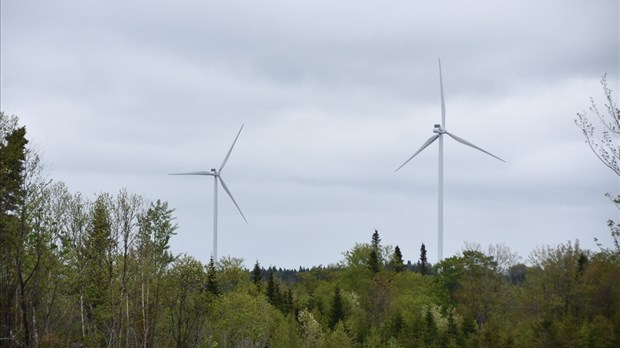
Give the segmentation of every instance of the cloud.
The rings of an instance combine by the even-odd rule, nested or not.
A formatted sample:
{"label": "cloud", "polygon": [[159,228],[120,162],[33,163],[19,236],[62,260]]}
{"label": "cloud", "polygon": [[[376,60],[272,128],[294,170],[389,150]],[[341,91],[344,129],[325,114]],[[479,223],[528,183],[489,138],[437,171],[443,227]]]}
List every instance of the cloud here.
{"label": "cloud", "polygon": [[617,190],[617,180],[590,153],[573,121],[577,112],[587,109],[590,96],[601,96],[600,76],[607,72],[611,88],[618,91],[619,58],[618,2],[513,1],[431,2],[393,1],[385,4],[365,1],[227,2],[191,1],[159,3],[140,1],[81,2],[69,1],[2,2],[2,110],[19,116],[33,140],[43,148],[53,176],[86,195],[125,188],[153,199],[162,198],[175,207],[180,227],[172,248],[206,260],[211,250],[212,183],[204,178],[167,177],[169,172],[218,168],[242,122],[246,124],[224,173],[226,181],[250,222],[246,225],[226,197],[220,194],[220,253],[287,267],[337,263],[342,251],[368,239],[376,227],[386,243],[399,244],[407,258],[415,260],[420,243],[426,243],[431,260],[436,249],[436,213],[437,147],[435,143],[396,174],[392,171],[421,146],[440,119],[438,57],[442,59],[448,130],[507,160],[505,164],[446,138],[445,148],[446,256],[460,250],[464,240],[485,243],[506,242],[524,256],[539,243],[557,243],[578,237],[586,247],[595,247],[592,238],[609,236],[604,222],[618,213],[602,194]]}

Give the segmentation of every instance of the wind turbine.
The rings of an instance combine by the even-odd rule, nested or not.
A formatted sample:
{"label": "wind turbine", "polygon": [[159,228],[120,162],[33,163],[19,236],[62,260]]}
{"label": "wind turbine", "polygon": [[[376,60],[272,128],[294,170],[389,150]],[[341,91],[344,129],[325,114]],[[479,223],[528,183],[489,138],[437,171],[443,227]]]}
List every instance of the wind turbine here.
{"label": "wind turbine", "polygon": [[394,171],[396,172],[404,166],[427,147],[439,138],[439,153],[438,176],[438,261],[443,260],[443,135],[446,134],[458,142],[478,150],[503,162],[506,162],[504,160],[469,142],[447,131],[445,127],[445,116],[446,112],[445,105],[443,87],[441,68],[441,63],[439,59],[439,69],[440,85],[442,124],[435,124],[432,132],[437,133],[431,137],[408,159],[399,167]]}
{"label": "wind turbine", "polygon": [[204,175],[213,176],[214,180],[214,201],[213,208],[214,206],[213,221],[213,252],[212,256],[214,261],[218,262],[217,253],[217,232],[218,224],[217,220],[218,216],[218,179],[223,188],[237,208],[239,212],[247,224],[247,220],[224,181],[221,175],[223,169],[227,162],[235,144],[243,128],[243,123],[220,167],[219,170],[213,169],[209,171],[202,171],[183,173],[174,173],[169,175]]}

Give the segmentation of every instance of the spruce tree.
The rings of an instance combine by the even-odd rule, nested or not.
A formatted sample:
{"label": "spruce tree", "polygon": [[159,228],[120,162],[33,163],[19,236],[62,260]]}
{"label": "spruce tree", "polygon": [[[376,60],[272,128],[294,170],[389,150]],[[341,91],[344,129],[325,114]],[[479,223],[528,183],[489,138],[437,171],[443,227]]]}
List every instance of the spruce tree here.
{"label": "spruce tree", "polygon": [[274,278],[274,273],[272,269],[270,268],[268,276],[267,291],[268,302],[277,308],[278,306],[278,299],[279,297],[277,285]]}
{"label": "spruce tree", "polygon": [[399,246],[395,246],[394,252],[390,261],[390,268],[396,272],[398,273],[403,271],[405,268],[404,262],[402,256],[401,250],[400,250]]}
{"label": "spruce tree", "polygon": [[426,329],[425,332],[424,340],[427,345],[430,345],[434,343],[437,338],[437,332],[438,330],[436,322],[430,307],[428,307],[425,314]]}
{"label": "spruce tree", "polygon": [[107,293],[112,279],[114,279],[113,258],[114,240],[112,236],[112,223],[110,214],[108,196],[102,193],[96,200],[92,208],[90,225],[87,231],[84,243],[84,278],[85,282],[84,293],[84,302],[89,311],[100,312],[100,308],[105,305],[108,298]]}
{"label": "spruce tree", "polygon": [[332,304],[331,310],[329,316],[329,327],[333,330],[340,321],[344,320],[345,313],[344,312],[343,302],[341,294],[341,289],[338,287],[336,287]]}
{"label": "spruce tree", "polygon": [[[14,260],[17,255],[15,248],[19,239],[16,234],[19,226],[18,207],[22,204],[25,193],[24,189],[26,156],[27,148],[26,131],[24,127],[17,128],[17,119],[0,112],[0,337],[12,337],[14,332],[19,332],[18,316],[18,308],[14,306],[16,298],[18,282]],[[24,332],[24,342],[27,347],[30,334]],[[24,327],[26,332],[29,327]]]}
{"label": "spruce tree", "polygon": [[371,245],[373,249],[378,250],[379,250],[380,246],[380,242],[381,240],[379,236],[379,234],[377,230],[375,230],[372,236],[372,238]]}
{"label": "spruce tree", "polygon": [[0,140],[0,181],[3,185],[0,185],[0,214],[4,215],[14,213],[23,199],[24,192],[23,185],[25,178],[26,146],[28,142],[25,136],[26,131],[24,126],[13,131]]}
{"label": "spruce tree", "polygon": [[380,270],[380,240],[379,235],[376,229],[372,236],[371,246],[371,250],[368,261],[368,267],[372,270],[373,274],[377,274]]}
{"label": "spruce tree", "polygon": [[219,295],[219,289],[217,281],[217,276],[213,257],[211,257],[209,263],[207,267],[207,291],[211,294],[216,296]]}
{"label": "spruce tree", "polygon": [[253,269],[252,274],[252,280],[255,285],[259,288],[260,288],[262,279],[262,271],[261,269],[258,261],[256,261],[256,263]]}
{"label": "spruce tree", "polygon": [[291,289],[289,288],[287,292],[286,305],[286,312],[293,312],[294,306],[293,294]]}
{"label": "spruce tree", "polygon": [[420,250],[419,269],[421,274],[424,275],[428,275],[429,273],[428,269],[427,252],[424,243],[422,243],[421,246]]}

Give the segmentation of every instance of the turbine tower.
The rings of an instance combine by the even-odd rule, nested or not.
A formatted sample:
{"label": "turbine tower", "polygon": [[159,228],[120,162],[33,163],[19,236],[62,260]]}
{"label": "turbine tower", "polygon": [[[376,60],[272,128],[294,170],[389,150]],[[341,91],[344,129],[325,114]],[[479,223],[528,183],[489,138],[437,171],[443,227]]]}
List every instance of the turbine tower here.
{"label": "turbine tower", "polygon": [[213,208],[214,206],[213,221],[213,253],[212,255],[214,262],[218,262],[217,251],[217,243],[218,221],[218,180],[221,185],[232,201],[247,224],[247,220],[223,179],[221,173],[228,160],[243,127],[243,123],[220,167],[219,170],[213,169],[209,171],[203,171],[183,173],[174,173],[169,175],[204,175],[213,176],[214,180],[214,201]]}
{"label": "turbine tower", "polygon": [[431,137],[408,159],[399,167],[394,171],[396,172],[404,166],[427,147],[436,140],[439,139],[438,184],[438,261],[443,260],[443,135],[446,134],[458,142],[478,150],[503,162],[506,162],[504,160],[467,141],[447,131],[445,124],[445,115],[446,113],[442,79],[441,64],[440,59],[439,61],[440,92],[441,98],[441,124],[435,124],[432,132],[437,133]]}

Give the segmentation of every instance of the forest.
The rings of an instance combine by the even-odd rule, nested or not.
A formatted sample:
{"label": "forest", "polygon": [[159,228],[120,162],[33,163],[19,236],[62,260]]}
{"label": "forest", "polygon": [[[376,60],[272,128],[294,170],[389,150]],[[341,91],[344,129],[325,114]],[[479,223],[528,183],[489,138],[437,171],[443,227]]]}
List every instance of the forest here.
{"label": "forest", "polygon": [[62,182],[47,179],[38,153],[29,146],[26,130],[17,117],[0,112],[0,347],[438,347],[616,347],[620,345],[620,258],[619,227],[613,220],[608,223],[615,244],[592,250],[582,249],[578,241],[565,241],[555,246],[539,246],[524,261],[506,245],[466,245],[462,251],[431,266],[427,260],[425,245],[419,245],[419,259],[405,263],[399,246],[382,244],[379,230],[342,252],[342,258],[335,265],[296,269],[264,268],[258,261],[248,268],[244,259],[229,256],[205,264],[188,254],[173,254],[169,249],[176,232],[174,209],[160,199],[152,202],[123,188],[116,193],[100,193],[92,199],[72,191]]}

